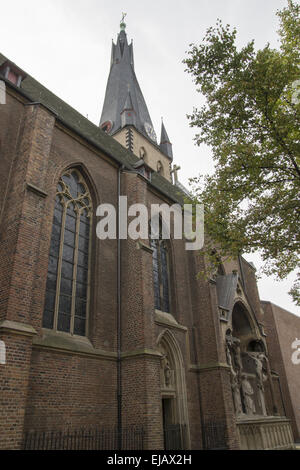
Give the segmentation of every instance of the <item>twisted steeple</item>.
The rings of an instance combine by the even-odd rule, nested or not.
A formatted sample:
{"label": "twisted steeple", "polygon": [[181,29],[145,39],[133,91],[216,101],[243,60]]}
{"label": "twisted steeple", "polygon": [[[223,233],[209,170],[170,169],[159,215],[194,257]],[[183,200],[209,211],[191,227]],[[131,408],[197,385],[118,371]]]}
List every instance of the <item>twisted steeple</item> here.
{"label": "twisted steeple", "polygon": [[[105,98],[100,121],[100,127],[112,136],[114,134],[125,126],[130,124],[135,126],[137,130],[143,134],[150,140],[156,143],[156,138],[149,112],[134,71],[133,44],[128,44],[126,32],[125,33],[126,26],[123,16],[120,26],[120,33],[118,34],[117,43],[112,43],[111,61],[109,77],[107,84]],[[134,119],[130,120],[128,113],[125,120],[124,112],[130,108],[134,113]]]}

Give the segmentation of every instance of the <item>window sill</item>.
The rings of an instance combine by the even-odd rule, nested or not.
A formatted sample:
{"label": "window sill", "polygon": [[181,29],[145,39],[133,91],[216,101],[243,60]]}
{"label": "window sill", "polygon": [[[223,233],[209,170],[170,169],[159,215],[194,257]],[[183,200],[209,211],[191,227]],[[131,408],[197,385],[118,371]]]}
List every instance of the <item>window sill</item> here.
{"label": "window sill", "polygon": [[42,337],[36,337],[33,342],[33,346],[40,349],[49,349],[54,350],[57,352],[61,352],[80,355],[91,356],[100,358],[111,359],[116,359],[116,353],[102,350],[94,348],[94,347],[89,339],[85,337],[76,336],[76,335],[73,336],[67,333],[61,332],[56,332],[52,330],[44,329],[42,331],[43,333]]}

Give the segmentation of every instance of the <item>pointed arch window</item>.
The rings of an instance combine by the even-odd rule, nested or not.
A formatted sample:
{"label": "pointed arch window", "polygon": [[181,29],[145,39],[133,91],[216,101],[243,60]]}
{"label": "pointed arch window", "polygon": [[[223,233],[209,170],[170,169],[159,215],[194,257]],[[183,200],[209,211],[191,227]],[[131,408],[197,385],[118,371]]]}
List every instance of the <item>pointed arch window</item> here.
{"label": "pointed arch window", "polygon": [[74,168],[64,173],[60,179],[57,188],[51,238],[43,321],[43,327],[82,336],[86,335],[87,329],[89,302],[90,270],[90,256],[92,213],[92,202],[87,186],[79,172]]}
{"label": "pointed arch window", "polygon": [[161,230],[161,225],[160,230],[159,239],[151,239],[150,244],[153,250],[153,270],[154,292],[155,308],[166,312],[170,312],[170,282],[169,249],[168,245],[167,240],[162,239]]}

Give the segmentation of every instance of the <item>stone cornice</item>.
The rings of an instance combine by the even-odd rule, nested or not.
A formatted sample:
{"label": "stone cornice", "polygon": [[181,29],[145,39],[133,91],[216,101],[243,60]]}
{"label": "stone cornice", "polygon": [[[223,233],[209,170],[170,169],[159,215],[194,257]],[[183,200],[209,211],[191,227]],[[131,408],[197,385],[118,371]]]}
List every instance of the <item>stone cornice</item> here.
{"label": "stone cornice", "polygon": [[46,198],[48,195],[48,193],[34,185],[28,182],[26,184],[27,190],[28,190],[38,195],[43,198]]}
{"label": "stone cornice", "polygon": [[160,359],[162,356],[162,354],[158,351],[152,349],[148,349],[147,348],[143,349],[124,352],[121,354],[121,358],[124,359],[129,359],[138,357],[143,356],[151,356]]}
{"label": "stone cornice", "polygon": [[34,338],[33,343],[33,348],[38,349],[43,349],[65,354],[85,356],[95,358],[97,359],[116,360],[118,355],[114,352],[101,350],[93,347],[92,343],[86,338],[81,338],[48,331],[50,332],[44,332],[43,337],[38,337]]}
{"label": "stone cornice", "polygon": [[237,417],[237,424],[240,425],[254,424],[283,423],[290,423],[291,421],[290,419],[284,416],[266,416],[254,415],[252,416],[247,415],[243,416]]}
{"label": "stone cornice", "polygon": [[7,320],[5,320],[0,323],[0,332],[2,332],[21,335],[24,336],[35,336],[37,333],[35,329],[30,325],[19,322]]}
{"label": "stone cornice", "polygon": [[230,371],[230,367],[229,365],[225,363],[221,363],[217,362],[218,363],[210,363],[201,365],[197,364],[191,364],[189,367],[189,371],[197,373],[203,373],[208,371],[219,370],[223,369],[226,370]]}
{"label": "stone cornice", "polygon": [[33,106],[42,107],[52,114],[53,114],[55,118],[59,115],[58,114],[57,111],[52,108],[44,103],[43,103],[39,101],[32,101],[34,102],[29,102],[24,104],[24,106]]}

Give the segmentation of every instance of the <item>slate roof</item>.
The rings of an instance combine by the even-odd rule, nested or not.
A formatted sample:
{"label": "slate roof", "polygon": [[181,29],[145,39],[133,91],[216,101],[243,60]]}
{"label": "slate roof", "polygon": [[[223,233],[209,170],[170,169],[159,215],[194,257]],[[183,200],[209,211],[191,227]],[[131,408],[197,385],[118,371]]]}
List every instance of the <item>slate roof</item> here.
{"label": "slate roof", "polygon": [[[118,143],[115,139],[104,132],[98,127],[61,99],[54,94],[33,78],[26,73],[26,78],[22,81],[20,89],[0,75],[1,79],[7,83],[7,85],[23,95],[30,102],[39,102],[51,110],[56,114],[56,119],[69,128],[98,149],[110,157],[120,165],[124,165],[128,169],[133,170],[133,165],[139,160],[135,155]],[[183,204],[185,197],[182,191],[156,172],[153,172],[150,185],[175,202]],[[0,68],[8,59],[0,53]]]}
{"label": "slate roof", "polygon": [[129,91],[130,93],[133,108],[136,114],[136,127],[148,140],[149,138],[145,131],[144,124],[147,123],[153,127],[149,112],[138,82],[134,69],[133,50],[133,44],[128,44],[127,37],[125,30],[121,30],[118,36],[116,44],[112,43],[111,66],[107,84],[104,102],[100,122],[100,126],[107,121],[111,121],[113,125],[109,133],[112,135],[122,128],[121,119],[121,112],[123,111]]}
{"label": "slate roof", "polygon": [[216,280],[216,285],[218,301],[218,305],[223,308],[227,309],[229,313],[231,313],[233,306],[235,294],[237,287],[238,279],[238,275],[235,273],[224,275],[219,275]]}
{"label": "slate roof", "polygon": [[192,196],[188,189],[179,181],[177,180],[175,183],[175,184],[188,198],[192,198]]}
{"label": "slate roof", "polygon": [[173,156],[172,145],[169,138],[164,125],[163,120],[161,126],[161,131],[160,148],[163,153],[171,159],[169,160],[173,160]]}

